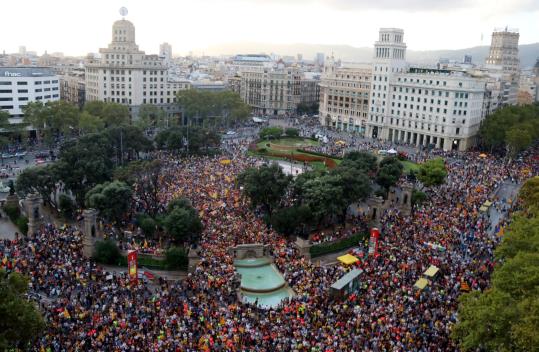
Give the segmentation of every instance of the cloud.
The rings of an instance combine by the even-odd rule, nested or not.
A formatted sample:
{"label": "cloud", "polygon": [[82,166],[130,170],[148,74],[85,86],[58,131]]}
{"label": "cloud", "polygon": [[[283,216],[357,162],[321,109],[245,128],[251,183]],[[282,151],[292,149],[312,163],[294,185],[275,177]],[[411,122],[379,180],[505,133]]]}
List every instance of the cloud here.
{"label": "cloud", "polygon": [[254,5],[265,5],[280,4],[301,6],[316,5],[320,5],[338,10],[377,10],[413,12],[430,12],[435,11],[439,12],[443,11],[452,12],[459,10],[472,9],[488,11],[494,8],[502,13],[532,11],[539,10],[539,1],[535,0],[454,0],[450,1],[444,0],[239,0],[237,1]]}

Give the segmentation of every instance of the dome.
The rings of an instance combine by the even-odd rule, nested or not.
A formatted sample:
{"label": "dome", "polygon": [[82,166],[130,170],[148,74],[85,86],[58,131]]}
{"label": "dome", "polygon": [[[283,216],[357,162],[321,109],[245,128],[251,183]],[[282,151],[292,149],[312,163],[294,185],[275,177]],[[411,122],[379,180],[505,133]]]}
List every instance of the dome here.
{"label": "dome", "polygon": [[130,42],[135,43],[135,28],[133,24],[127,20],[123,19],[115,22],[112,27],[112,42]]}

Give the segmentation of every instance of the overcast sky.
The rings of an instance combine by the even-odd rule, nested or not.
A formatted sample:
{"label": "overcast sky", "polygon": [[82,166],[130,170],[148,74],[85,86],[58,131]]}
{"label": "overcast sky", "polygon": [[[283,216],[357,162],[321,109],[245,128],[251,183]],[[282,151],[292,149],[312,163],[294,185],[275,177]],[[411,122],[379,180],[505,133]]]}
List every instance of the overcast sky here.
{"label": "overcast sky", "polygon": [[344,44],[357,47],[372,46],[380,27],[397,27],[405,29],[405,41],[412,50],[455,49],[489,44],[492,28],[507,26],[520,29],[520,44],[539,42],[539,0],[251,0],[95,0],[91,1],[73,0],[18,0],[14,1],[2,1],[0,23],[0,51],[15,52],[23,45],[39,54],[58,51],[73,55],[82,55],[106,46],[111,41],[111,24],[120,18],[119,7],[126,6],[130,13],[125,17],[135,24],[137,44],[149,54],[158,52],[159,43],[167,41],[172,44],[174,53],[183,54],[193,51],[197,53],[211,46],[241,42],[329,44]]}

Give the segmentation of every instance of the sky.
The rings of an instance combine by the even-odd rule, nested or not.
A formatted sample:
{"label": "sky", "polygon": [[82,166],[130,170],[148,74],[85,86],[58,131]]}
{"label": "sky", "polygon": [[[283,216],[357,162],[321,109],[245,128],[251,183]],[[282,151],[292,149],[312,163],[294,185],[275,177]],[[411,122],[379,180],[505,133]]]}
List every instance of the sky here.
{"label": "sky", "polygon": [[84,55],[106,46],[111,40],[111,26],[114,21],[120,19],[119,9],[123,6],[128,7],[127,19],[133,22],[136,28],[136,41],[140,48],[150,54],[158,53],[160,43],[169,41],[175,54],[200,53],[211,48],[247,42],[251,43],[348,45],[356,47],[371,47],[376,39],[379,27],[396,27],[404,29],[408,49],[418,50],[458,49],[490,44],[490,36],[494,27],[519,28],[521,44],[539,42],[539,0],[287,0],[95,0],[91,1],[73,0],[27,0],[22,1],[3,1],[0,20],[0,52],[13,53],[23,44],[30,51],[62,52],[68,55]]}

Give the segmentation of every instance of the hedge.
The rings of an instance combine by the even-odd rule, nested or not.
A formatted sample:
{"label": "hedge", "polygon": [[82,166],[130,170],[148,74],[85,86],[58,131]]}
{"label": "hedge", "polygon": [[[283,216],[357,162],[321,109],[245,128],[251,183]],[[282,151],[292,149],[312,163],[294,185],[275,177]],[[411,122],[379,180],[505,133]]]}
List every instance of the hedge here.
{"label": "hedge", "polygon": [[[147,255],[141,255],[139,254],[137,258],[137,263],[139,268],[144,267],[153,270],[170,270],[173,268],[169,268],[169,265],[165,259],[156,259],[151,256]],[[127,266],[127,256],[121,256],[117,265],[125,267]],[[187,270],[187,264],[178,268],[174,268],[174,270]]]}
{"label": "hedge", "polygon": [[314,151],[307,150],[299,148],[295,150],[302,153],[309,154],[324,157],[333,159],[342,160],[343,158],[338,156],[334,156],[318,152]]}
{"label": "hedge", "polygon": [[368,234],[364,233],[359,233],[341,240],[337,242],[323,243],[313,245],[310,249],[311,258],[313,258],[327,254],[341,251],[350,248],[357,246],[359,242],[363,242],[367,238]]}

